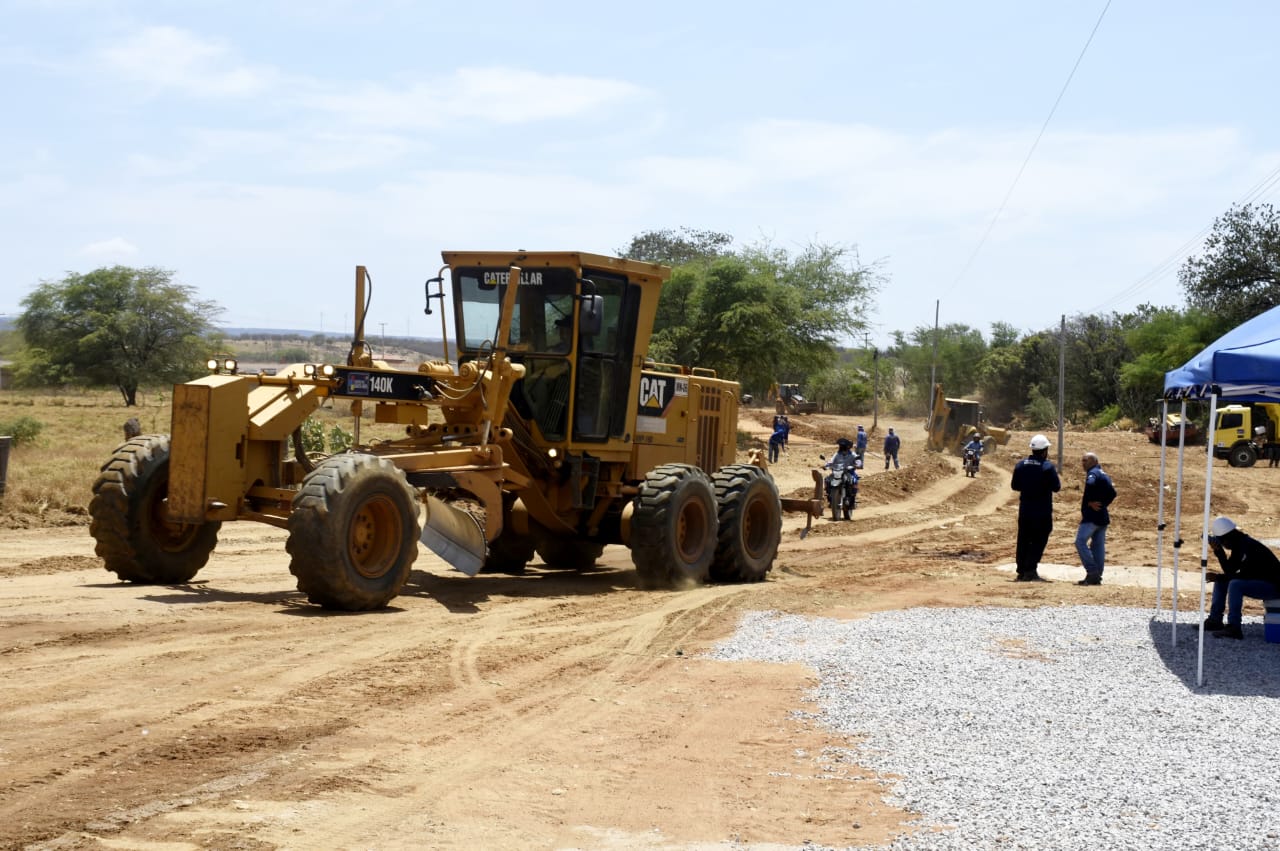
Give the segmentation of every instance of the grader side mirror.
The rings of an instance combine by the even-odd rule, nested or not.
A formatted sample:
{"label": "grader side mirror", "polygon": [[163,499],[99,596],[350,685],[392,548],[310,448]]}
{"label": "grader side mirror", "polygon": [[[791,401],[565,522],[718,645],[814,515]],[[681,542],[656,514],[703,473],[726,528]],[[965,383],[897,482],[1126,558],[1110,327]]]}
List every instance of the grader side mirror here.
{"label": "grader side mirror", "polygon": [[600,333],[603,325],[603,298],[596,294],[586,294],[581,297],[581,306],[579,316],[579,336],[593,336]]}

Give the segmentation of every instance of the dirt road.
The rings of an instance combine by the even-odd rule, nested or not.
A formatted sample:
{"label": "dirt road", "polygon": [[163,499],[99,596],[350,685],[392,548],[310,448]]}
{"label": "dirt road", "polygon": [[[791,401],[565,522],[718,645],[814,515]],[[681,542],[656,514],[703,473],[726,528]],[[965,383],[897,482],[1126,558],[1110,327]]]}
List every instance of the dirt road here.
{"label": "dirt road", "polygon": [[[0,531],[0,848],[692,848],[723,843],[844,846],[876,843],[901,832],[908,816],[882,803],[880,778],[823,757],[824,746],[846,743],[796,717],[812,679],[807,669],[714,662],[699,656],[747,610],[766,609],[841,617],[916,605],[1055,605],[1062,601],[1151,606],[1151,590],[1122,585],[1014,584],[995,565],[1011,560],[1015,511],[1007,476],[1024,436],[969,480],[954,459],[922,454],[916,426],[903,422],[905,469],[885,473],[871,463],[853,522],[818,521],[803,541],[800,520],[787,519],[780,557],[767,583],[672,592],[638,592],[626,549],[609,547],[596,571],[577,575],[534,567],[525,575],[464,577],[423,551],[405,593],[385,612],[345,615],[311,607],[293,588],[281,531],[248,524],[226,525],[212,561],[189,586],[149,587],[121,584],[99,567],[86,528]],[[1070,436],[1057,531],[1047,560],[1075,564],[1071,543],[1079,497],[1078,453],[1095,448],[1121,491],[1109,555],[1115,564],[1150,565],[1155,557],[1156,452],[1139,434]],[[1223,470],[1222,499],[1214,505],[1260,535],[1275,536],[1279,477],[1266,469]],[[856,421],[816,416],[797,427],[791,450],[773,470],[783,493],[804,494],[816,455]],[[1196,514],[1182,536],[1198,535],[1198,497],[1187,497]]]}

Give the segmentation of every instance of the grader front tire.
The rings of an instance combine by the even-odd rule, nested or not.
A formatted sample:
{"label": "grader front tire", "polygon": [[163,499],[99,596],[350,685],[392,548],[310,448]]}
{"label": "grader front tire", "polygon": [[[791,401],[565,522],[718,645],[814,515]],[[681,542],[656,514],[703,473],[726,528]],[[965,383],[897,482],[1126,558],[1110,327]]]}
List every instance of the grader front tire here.
{"label": "grader front tire", "polygon": [[288,523],[289,537],[285,546],[291,557],[290,570],[297,579],[297,587],[312,602],[326,608],[353,611],[382,608],[400,592],[416,559],[419,530],[417,498],[401,471],[387,460],[366,454],[343,454],[326,458],[307,476],[294,500]]}
{"label": "grader front tire", "polygon": [[760,468],[749,465],[732,465],[721,468],[713,478],[718,508],[718,540],[709,576],[714,580],[724,582],[757,582],[763,580],[772,567],[781,538],[781,507],[776,485],[770,476]]}
{"label": "grader front tire", "polygon": [[667,464],[650,471],[641,485],[632,522],[632,559],[637,571],[638,584],[643,588],[672,588],[704,583],[708,578],[717,540],[717,511],[714,491],[710,479],[699,468],[681,464]]}
{"label": "grader front tire", "polygon": [[216,544],[220,523],[214,522],[193,525],[172,523],[166,518],[166,502],[168,493],[170,440],[168,435],[141,435],[127,441],[116,449],[111,460],[104,465],[94,485],[89,510],[91,517],[90,531],[96,542],[95,551],[104,561],[105,568],[114,573],[122,580],[142,584],[175,584],[187,582],[205,565]]}

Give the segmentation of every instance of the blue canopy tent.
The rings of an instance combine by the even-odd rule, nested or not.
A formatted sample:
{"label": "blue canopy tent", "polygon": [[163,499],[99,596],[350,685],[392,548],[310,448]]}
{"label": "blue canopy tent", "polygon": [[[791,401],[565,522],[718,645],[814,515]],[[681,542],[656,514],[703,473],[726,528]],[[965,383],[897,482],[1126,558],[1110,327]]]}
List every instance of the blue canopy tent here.
{"label": "blue canopy tent", "polygon": [[[1213,466],[1213,432],[1219,398],[1249,402],[1280,400],[1280,306],[1259,315],[1235,328],[1211,344],[1179,368],[1166,373],[1162,415],[1167,415],[1170,401],[1180,401],[1183,423],[1186,418],[1187,400],[1207,401],[1210,405],[1209,428],[1201,541],[1201,577],[1199,653],[1197,667],[1197,685],[1203,684],[1203,624],[1207,579],[1208,535]],[[1177,567],[1182,488],[1182,468],[1185,440],[1180,432],[1175,517],[1175,543],[1173,573],[1173,630],[1176,641],[1177,611]],[[1159,540],[1158,547],[1162,547],[1163,523],[1163,493],[1165,473],[1165,442],[1162,434],[1161,452]],[[1159,610],[1160,585],[1158,556],[1157,614]]]}

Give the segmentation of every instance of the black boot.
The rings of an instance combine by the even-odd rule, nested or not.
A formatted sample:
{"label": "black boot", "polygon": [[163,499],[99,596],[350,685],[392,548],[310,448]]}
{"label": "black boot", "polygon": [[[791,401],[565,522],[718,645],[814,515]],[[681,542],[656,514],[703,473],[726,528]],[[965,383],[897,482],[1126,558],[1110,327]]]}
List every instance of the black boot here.
{"label": "black boot", "polygon": [[1209,617],[1204,621],[1203,626],[1204,630],[1208,632],[1217,632],[1223,630],[1224,624],[1221,618]]}
{"label": "black boot", "polygon": [[1239,625],[1226,624],[1220,631],[1215,634],[1215,637],[1222,638],[1230,638],[1239,640],[1243,639],[1242,627]]}

